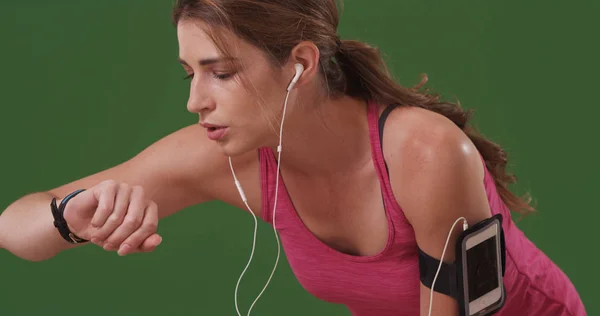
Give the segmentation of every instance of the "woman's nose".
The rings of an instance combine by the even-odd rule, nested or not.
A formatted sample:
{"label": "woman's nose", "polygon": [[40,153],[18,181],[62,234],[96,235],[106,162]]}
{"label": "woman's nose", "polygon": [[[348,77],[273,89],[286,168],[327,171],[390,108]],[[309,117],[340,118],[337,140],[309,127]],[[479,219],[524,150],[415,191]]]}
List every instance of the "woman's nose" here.
{"label": "woman's nose", "polygon": [[192,86],[190,89],[190,93],[187,104],[187,108],[189,112],[195,113],[199,113],[208,110],[214,110],[215,106],[215,103],[210,96],[208,92],[201,88],[196,85],[192,84]]}

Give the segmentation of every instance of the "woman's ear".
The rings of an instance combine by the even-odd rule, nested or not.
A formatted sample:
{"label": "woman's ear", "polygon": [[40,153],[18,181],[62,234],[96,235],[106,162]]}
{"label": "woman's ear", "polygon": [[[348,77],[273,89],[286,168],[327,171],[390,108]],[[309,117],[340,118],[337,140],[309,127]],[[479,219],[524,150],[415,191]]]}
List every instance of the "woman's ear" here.
{"label": "woman's ear", "polygon": [[301,63],[304,69],[295,86],[298,87],[304,85],[309,82],[313,81],[318,73],[320,54],[318,47],[311,42],[307,41],[302,41],[292,49],[288,63],[285,68],[290,70],[293,76],[296,72],[295,63]]}

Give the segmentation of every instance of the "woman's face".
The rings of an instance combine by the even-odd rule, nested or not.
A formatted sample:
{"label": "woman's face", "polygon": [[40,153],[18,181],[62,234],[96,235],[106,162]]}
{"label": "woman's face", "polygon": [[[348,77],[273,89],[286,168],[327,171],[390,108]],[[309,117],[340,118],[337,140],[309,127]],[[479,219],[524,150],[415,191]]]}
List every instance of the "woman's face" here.
{"label": "woman's face", "polygon": [[[217,47],[204,30],[201,23],[185,21],[179,23],[177,28],[180,60],[190,79],[190,91],[187,106],[188,111],[199,114],[199,121],[207,130],[206,136],[219,144],[226,156],[233,156],[242,154],[262,146],[276,145],[278,140],[278,123],[281,117],[287,87],[293,75],[293,70],[273,67],[259,49],[231,35],[225,41],[234,60],[234,66],[222,59]],[[247,85],[242,84],[241,75]]]}

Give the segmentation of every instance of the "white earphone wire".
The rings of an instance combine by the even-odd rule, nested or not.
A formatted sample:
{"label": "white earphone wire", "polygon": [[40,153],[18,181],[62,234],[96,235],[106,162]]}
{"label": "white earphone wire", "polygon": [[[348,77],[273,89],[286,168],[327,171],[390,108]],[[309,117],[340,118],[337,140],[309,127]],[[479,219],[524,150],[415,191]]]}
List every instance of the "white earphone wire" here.
{"label": "white earphone wire", "polygon": [[[281,247],[279,237],[276,228],[276,213],[278,198],[281,159],[282,145],[282,139],[283,129],[289,96],[295,82],[299,76],[298,72],[287,90],[280,127],[279,138],[279,143],[277,149],[278,154],[277,165],[276,183],[273,212],[272,216],[274,220],[272,224],[277,243],[277,257],[272,271],[265,285],[251,305],[247,315],[250,316],[251,311],[268,286],[277,268],[280,257]],[[254,221],[253,245],[249,259],[237,282],[234,296],[235,306],[238,316],[241,316],[238,305],[237,296],[239,285],[253,258],[256,246],[257,228],[257,220],[256,216],[249,205],[246,197],[239,181],[237,178],[232,164],[231,157],[229,157],[229,162],[236,186],[244,203],[253,217]],[[454,228],[459,221],[463,219],[463,231],[468,229],[468,224],[466,218],[460,216],[453,224],[448,235],[442,254],[439,265],[432,283],[430,294],[429,310],[428,315],[431,316],[432,311],[434,286],[440,271],[449,241]]]}
{"label": "white earphone wire", "polygon": [[256,216],[250,207],[244,194],[240,184],[237,178],[232,164],[231,157],[229,157],[229,162],[230,166],[236,185],[244,203],[249,210],[254,220],[253,244],[250,256],[248,261],[244,269],[240,275],[236,284],[234,298],[235,302],[235,306],[238,316],[241,316],[238,305],[237,295],[240,283],[252,260],[254,253],[256,244],[257,232],[257,220]]}
{"label": "white earphone wire", "polygon": [[434,286],[441,268],[447,247],[451,236],[455,226],[460,220],[463,220],[463,231],[467,230],[468,228],[468,224],[466,218],[462,217],[458,217],[460,218],[456,219],[451,228],[448,234],[442,254],[439,265],[432,283],[430,292],[430,296],[429,309],[428,316],[431,316],[432,311],[433,299]]}
{"label": "white earphone wire", "polygon": [[[268,286],[275,272],[279,262],[281,249],[279,237],[276,228],[276,211],[278,199],[279,185],[279,179],[281,160],[283,127],[289,96],[292,89],[288,88],[284,104],[282,119],[280,126],[279,139],[279,143],[277,148],[278,156],[276,183],[273,213],[273,224],[272,224],[277,243],[277,257],[272,271],[265,285],[254,301],[251,305],[248,311],[248,316],[250,315],[251,311]],[[237,301],[239,285],[253,258],[256,245],[257,229],[257,218],[247,202],[247,199],[242,188],[240,183],[237,178],[232,164],[231,157],[229,157],[229,162],[236,186],[244,203],[252,215],[254,220],[254,233],[253,244],[250,257],[237,282],[234,296],[235,306],[238,316],[241,316],[238,305],[238,299]]]}
{"label": "white earphone wire", "polygon": [[281,162],[282,142],[282,136],[283,128],[289,95],[291,90],[289,90],[286,95],[283,112],[282,119],[280,126],[279,140],[279,144],[277,148],[278,153],[277,166],[276,182],[274,202],[273,212],[272,216],[273,218],[272,223],[274,234],[276,238],[277,244],[277,255],[275,263],[272,271],[265,285],[255,300],[252,304],[248,312],[248,316],[249,316],[252,309],[264,292],[268,286],[277,268],[280,257],[280,242],[278,234],[276,228],[276,213],[278,198],[279,187],[280,169]]}

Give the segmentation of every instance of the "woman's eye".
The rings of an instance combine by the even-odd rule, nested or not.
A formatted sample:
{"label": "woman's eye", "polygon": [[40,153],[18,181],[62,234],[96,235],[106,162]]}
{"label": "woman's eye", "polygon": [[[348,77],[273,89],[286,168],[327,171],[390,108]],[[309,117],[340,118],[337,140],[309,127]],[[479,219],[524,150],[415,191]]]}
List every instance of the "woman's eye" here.
{"label": "woman's eye", "polygon": [[[229,73],[213,73],[213,77],[220,80],[225,80],[230,78],[233,77],[233,74]],[[189,73],[191,74],[188,74],[182,79],[186,80],[191,79],[194,77],[194,73]]]}
{"label": "woman's eye", "polygon": [[213,74],[214,78],[221,80],[225,80],[231,78],[232,76],[232,74],[228,73],[215,73]]}

